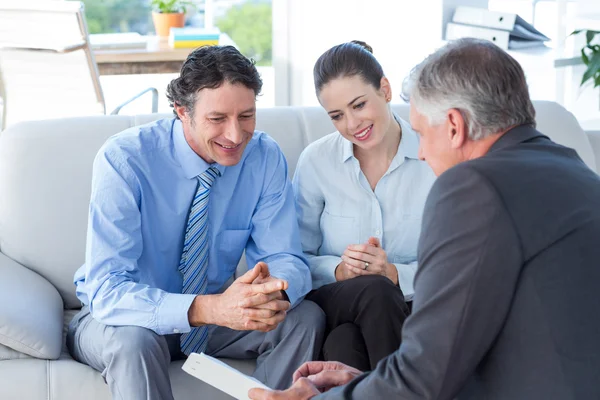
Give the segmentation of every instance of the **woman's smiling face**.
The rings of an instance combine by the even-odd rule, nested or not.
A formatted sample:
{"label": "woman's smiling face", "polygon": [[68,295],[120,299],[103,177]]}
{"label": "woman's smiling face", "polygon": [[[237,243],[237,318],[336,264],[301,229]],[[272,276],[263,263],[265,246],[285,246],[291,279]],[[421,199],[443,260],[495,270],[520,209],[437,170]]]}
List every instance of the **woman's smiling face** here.
{"label": "woman's smiling face", "polygon": [[390,89],[388,80],[384,77],[380,89],[376,89],[373,85],[366,83],[360,75],[333,79],[323,86],[318,97],[321,104],[332,120],[334,125],[341,135],[357,146],[366,149],[375,147],[382,142],[390,125],[391,116],[386,98],[390,96]]}

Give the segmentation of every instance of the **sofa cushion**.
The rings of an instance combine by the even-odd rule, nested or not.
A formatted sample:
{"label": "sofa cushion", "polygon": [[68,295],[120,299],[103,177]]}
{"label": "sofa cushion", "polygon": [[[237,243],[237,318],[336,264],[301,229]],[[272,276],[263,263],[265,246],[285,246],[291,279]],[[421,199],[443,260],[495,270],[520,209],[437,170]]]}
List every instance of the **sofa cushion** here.
{"label": "sofa cushion", "polygon": [[[63,359],[56,361],[46,361],[35,359],[0,361],[0,399],[14,399],[87,400],[111,400],[110,391],[101,374],[90,367],[69,359]],[[232,399],[231,397],[184,372],[181,368],[184,361],[172,362],[169,368],[172,389],[175,400],[199,399],[222,400]],[[253,360],[223,360],[228,364],[251,376],[255,365]]]}
{"label": "sofa cushion", "polygon": [[582,159],[592,170],[596,171],[596,165],[600,160],[596,160],[593,148],[591,146],[588,136],[579,124],[574,115],[559,104],[549,101],[534,101],[536,112],[537,129],[557,143],[576,150],[578,154]]}
{"label": "sofa cushion", "polygon": [[[63,302],[57,290],[46,280],[34,272],[22,266],[0,253],[0,305],[0,344],[19,352],[33,357],[47,359],[57,359],[61,353],[63,324]],[[8,352],[3,352],[6,357]]]}
{"label": "sofa cushion", "polygon": [[[50,398],[63,400],[84,398],[89,399],[110,399],[108,387],[99,373],[90,367],[74,361],[70,355],[65,343],[65,339],[69,323],[79,310],[64,310],[63,348],[59,360],[48,363],[48,381]],[[169,369],[174,396],[176,400],[198,398],[198,393],[202,394],[202,398],[217,400],[232,399],[227,395],[188,374],[181,369],[184,361],[176,361],[171,364]],[[243,360],[221,359],[226,363],[248,375],[253,374],[256,364],[255,359]],[[0,374],[0,387],[2,386],[4,377]],[[0,399],[3,399],[1,390],[0,388]]]}
{"label": "sofa cushion", "polygon": [[[21,360],[16,360],[0,361],[0,399],[13,400],[28,400],[49,399],[47,387],[47,361],[43,361],[38,359],[23,359]],[[80,398],[93,398],[86,395],[82,396],[79,394]]]}
{"label": "sofa cushion", "polygon": [[1,345],[0,343],[0,361],[9,360],[21,359],[25,359],[32,358],[32,357],[23,353],[17,351],[7,346]]}
{"label": "sofa cushion", "polygon": [[598,173],[600,173],[600,131],[586,131],[586,135],[590,143],[592,150],[593,150],[596,161],[596,168]]}
{"label": "sofa cushion", "polygon": [[67,308],[80,308],[81,304],[75,296],[74,273],[84,260],[88,210],[90,197],[92,164],[96,153],[107,138],[130,126],[131,118],[124,116],[99,116],[91,117],[27,122],[15,124],[0,134],[0,226],[0,248],[1,252],[44,277],[56,287],[63,298]]}

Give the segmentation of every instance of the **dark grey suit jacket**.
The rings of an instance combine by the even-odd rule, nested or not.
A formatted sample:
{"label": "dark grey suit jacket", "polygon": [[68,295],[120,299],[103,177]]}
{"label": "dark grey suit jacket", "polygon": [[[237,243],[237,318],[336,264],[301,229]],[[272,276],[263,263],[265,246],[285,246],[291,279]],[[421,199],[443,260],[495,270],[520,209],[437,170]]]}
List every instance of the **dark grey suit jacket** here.
{"label": "dark grey suit jacket", "polygon": [[434,184],[426,203],[418,254],[419,268],[415,280],[414,314],[405,321],[402,345],[398,351],[379,363],[375,371],[365,374],[344,387],[337,388],[317,397],[325,399],[535,399],[600,399],[600,178],[583,163],[573,150],[556,144],[531,127],[521,125],[502,136],[484,157],[463,163],[443,173]]}

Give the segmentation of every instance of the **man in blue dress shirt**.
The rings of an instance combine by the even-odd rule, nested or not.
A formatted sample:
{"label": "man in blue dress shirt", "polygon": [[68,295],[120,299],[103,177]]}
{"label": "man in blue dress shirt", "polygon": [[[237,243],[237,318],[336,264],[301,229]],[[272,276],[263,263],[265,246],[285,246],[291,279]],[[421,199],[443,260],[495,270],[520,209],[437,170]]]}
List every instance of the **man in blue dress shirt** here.
{"label": "man in blue dress shirt", "polygon": [[[276,389],[290,385],[293,371],[304,362],[314,359],[320,350],[324,327],[324,314],[314,303],[300,300],[311,288],[311,275],[301,247],[292,192],[285,158],[275,141],[264,133],[255,131],[255,100],[263,84],[253,63],[231,46],[202,47],[191,53],[182,68],[180,76],[169,84],[167,95],[177,117],[126,130],[110,138],[99,151],[94,163],[85,263],[75,274],[77,294],[84,307],[70,324],[67,342],[73,358],[101,372],[116,399],[173,399],[169,375],[169,362],[194,352],[203,352],[216,357],[257,358],[255,377]],[[227,287],[244,250],[251,269]]]}

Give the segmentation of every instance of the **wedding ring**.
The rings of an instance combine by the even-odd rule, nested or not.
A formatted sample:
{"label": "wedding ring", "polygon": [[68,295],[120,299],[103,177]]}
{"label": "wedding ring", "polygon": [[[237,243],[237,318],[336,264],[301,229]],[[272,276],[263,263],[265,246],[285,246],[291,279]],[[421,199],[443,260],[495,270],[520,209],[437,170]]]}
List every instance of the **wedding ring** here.
{"label": "wedding ring", "polygon": [[365,265],[364,270],[367,270],[369,266],[369,263],[367,262],[365,262]]}

